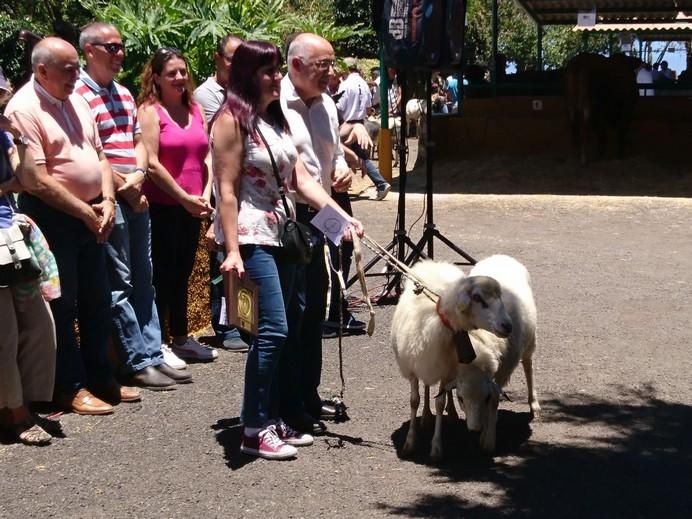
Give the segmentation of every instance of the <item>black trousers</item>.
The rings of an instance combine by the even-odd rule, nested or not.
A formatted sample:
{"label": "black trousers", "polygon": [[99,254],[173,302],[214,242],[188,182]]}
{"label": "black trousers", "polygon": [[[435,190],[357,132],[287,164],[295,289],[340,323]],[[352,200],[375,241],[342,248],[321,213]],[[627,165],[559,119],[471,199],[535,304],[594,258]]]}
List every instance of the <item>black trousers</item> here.
{"label": "black trousers", "polygon": [[150,204],[152,246],[153,282],[156,292],[156,303],[163,337],[165,337],[166,325],[170,336],[185,336],[188,332],[187,310],[188,306],[188,284],[194,265],[196,253],[200,237],[201,220],[194,217],[180,205]]}

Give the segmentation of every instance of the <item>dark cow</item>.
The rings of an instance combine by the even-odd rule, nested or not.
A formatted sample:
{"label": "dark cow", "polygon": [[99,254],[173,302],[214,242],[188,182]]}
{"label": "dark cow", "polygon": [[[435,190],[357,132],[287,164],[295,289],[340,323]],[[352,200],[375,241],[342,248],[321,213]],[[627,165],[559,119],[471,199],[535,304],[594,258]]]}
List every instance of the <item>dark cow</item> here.
{"label": "dark cow", "polygon": [[609,58],[595,54],[580,54],[569,61],[565,70],[565,99],[573,137],[579,152],[581,165],[586,165],[592,157],[592,148],[597,147],[597,156],[603,156],[606,146],[606,136],[608,128],[614,129],[616,138],[616,153],[619,159],[624,155],[624,145],[638,98],[635,70],[641,62],[637,59],[621,54],[617,54]]}

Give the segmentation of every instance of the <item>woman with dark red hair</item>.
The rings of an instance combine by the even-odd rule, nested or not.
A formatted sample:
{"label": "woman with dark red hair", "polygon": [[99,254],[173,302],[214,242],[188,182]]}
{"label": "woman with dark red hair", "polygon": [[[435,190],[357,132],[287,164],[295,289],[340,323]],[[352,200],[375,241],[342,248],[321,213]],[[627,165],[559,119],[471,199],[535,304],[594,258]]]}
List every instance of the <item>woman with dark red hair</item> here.
{"label": "woman with dark red hair", "polygon": [[[300,433],[287,426],[279,416],[279,357],[288,333],[286,309],[295,294],[294,286],[296,265],[282,260],[280,233],[287,218],[295,218],[295,207],[291,187],[315,209],[330,205],[347,219],[358,234],[364,233],[360,222],[343,212],[305,169],[291,140],[287,123],[279,103],[282,58],[276,46],[267,42],[249,41],[241,44],[234,53],[226,102],[218,113],[211,132],[214,173],[219,195],[216,240],[225,245],[226,257],[220,268],[225,272],[236,270],[240,276],[248,275],[258,286],[259,306],[258,336],[252,342],[246,364],[242,416],[244,427],[241,452],[270,459],[284,459],[296,456],[295,446],[310,445],[313,441],[312,435]],[[276,183],[272,162],[276,164],[282,186]],[[290,215],[285,210],[281,195],[284,191]]]}

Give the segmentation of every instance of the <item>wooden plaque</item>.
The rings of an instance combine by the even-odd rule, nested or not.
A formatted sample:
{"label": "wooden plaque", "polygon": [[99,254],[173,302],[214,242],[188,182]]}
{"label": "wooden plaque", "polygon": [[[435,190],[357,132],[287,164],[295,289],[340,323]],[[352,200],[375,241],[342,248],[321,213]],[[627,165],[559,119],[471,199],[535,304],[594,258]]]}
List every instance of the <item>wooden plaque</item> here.
{"label": "wooden plaque", "polygon": [[236,327],[249,334],[256,336],[258,333],[258,293],[256,285],[246,274],[243,278],[239,278],[236,270],[223,273],[224,283],[224,289],[226,301],[226,308],[228,320],[228,325]]}

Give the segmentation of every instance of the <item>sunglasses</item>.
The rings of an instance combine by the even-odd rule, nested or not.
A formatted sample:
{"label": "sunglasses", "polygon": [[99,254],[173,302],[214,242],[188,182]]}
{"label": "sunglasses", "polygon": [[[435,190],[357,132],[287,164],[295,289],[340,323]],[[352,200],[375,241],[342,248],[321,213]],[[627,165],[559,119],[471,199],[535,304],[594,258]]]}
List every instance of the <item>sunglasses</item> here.
{"label": "sunglasses", "polygon": [[121,43],[94,43],[91,45],[99,46],[103,47],[108,53],[112,54],[116,54],[121,51],[125,52],[125,46]]}

